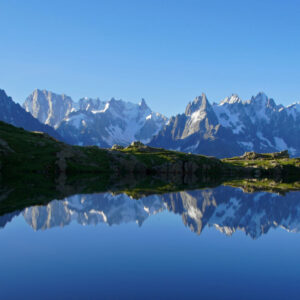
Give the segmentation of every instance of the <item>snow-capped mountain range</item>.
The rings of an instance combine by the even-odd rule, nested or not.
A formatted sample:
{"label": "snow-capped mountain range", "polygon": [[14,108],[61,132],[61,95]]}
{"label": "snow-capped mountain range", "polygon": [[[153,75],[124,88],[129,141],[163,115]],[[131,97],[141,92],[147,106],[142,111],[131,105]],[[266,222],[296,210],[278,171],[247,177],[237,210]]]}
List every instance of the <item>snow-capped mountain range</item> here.
{"label": "snow-capped mountain range", "polygon": [[146,219],[165,210],[180,215],[184,224],[192,231],[199,234],[207,227],[214,227],[221,232],[227,235],[231,235],[238,230],[242,230],[247,235],[255,239],[266,233],[271,229],[280,227],[290,232],[300,232],[300,205],[299,192],[290,192],[284,196],[265,192],[244,193],[241,189],[223,186],[215,188],[191,191],[185,191],[160,195],[141,197],[138,201],[125,194],[114,195],[110,193],[79,195],[70,196],[62,200],[54,200],[44,206],[33,206],[22,211],[18,211],[0,217],[0,227],[3,227],[16,216],[22,214],[27,223],[35,230],[43,230],[60,226],[66,226],[74,222],[84,225],[104,223],[110,226],[115,225],[120,225],[130,222],[134,222],[141,226]]}
{"label": "snow-capped mountain range", "polygon": [[48,125],[53,126],[67,143],[79,145],[96,145],[102,147],[110,147],[114,144],[119,144],[125,146],[135,140],[139,140],[145,143],[149,142],[154,135],[157,134],[167,121],[166,117],[158,113],[153,112],[147,105],[144,99],[138,104],[117,100],[113,98],[108,101],[102,101],[99,99],[83,98],[76,102],[66,95],[60,95],[44,90],[35,90],[25,101],[23,107],[41,122]]}
{"label": "snow-capped mountain range", "polygon": [[[30,130],[44,131],[55,137],[71,144],[82,145],[97,145],[101,147],[111,147],[114,143],[126,146],[136,139],[153,146],[187,152],[196,153],[220,157],[227,157],[240,155],[247,151],[270,152],[288,150],[291,156],[300,156],[300,103],[295,103],[289,106],[277,105],[272,98],[267,97],[264,93],[260,93],[248,100],[244,101],[234,94],[217,103],[210,104],[205,94],[196,98],[186,106],[185,113],[176,115],[168,119],[160,113],[156,113],[151,110],[143,99],[139,104],[114,99],[103,101],[99,99],[83,98],[75,102],[69,96],[56,94],[45,90],[35,90],[25,101],[22,108],[3,92],[1,98],[2,109],[0,113],[0,119],[11,124]],[[19,113],[23,117],[16,117]]]}
{"label": "snow-capped mountain range", "polygon": [[262,92],[249,100],[243,101],[235,94],[222,100],[219,104],[214,103],[210,104],[205,94],[200,97],[195,98],[193,102],[189,103],[184,114],[180,114],[171,118],[165,127],[151,140],[150,145],[162,147],[187,152],[198,153],[220,157],[228,157],[242,154],[246,151],[267,152],[281,151],[287,149],[292,156],[300,156],[300,104],[298,103],[285,107],[282,105],[277,105],[273,99],[269,98]]}

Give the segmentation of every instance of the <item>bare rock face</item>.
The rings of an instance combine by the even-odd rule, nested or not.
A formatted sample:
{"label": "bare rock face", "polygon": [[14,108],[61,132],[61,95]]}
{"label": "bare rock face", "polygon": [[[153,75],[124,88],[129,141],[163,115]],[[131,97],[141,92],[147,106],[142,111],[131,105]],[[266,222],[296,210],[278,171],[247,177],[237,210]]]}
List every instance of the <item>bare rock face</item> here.
{"label": "bare rock face", "polygon": [[247,160],[253,160],[263,158],[263,155],[255,152],[245,152],[241,158]]}
{"label": "bare rock face", "polygon": [[111,149],[114,150],[120,150],[124,149],[124,147],[120,145],[116,144],[114,144]]}
{"label": "bare rock face", "polygon": [[134,141],[129,145],[132,147],[138,147],[138,148],[146,146],[141,142],[139,141]]}
{"label": "bare rock face", "polygon": [[284,150],[284,151],[272,153],[272,157],[275,158],[290,158],[290,156],[288,150]]}
{"label": "bare rock face", "polygon": [[41,123],[46,124],[55,128],[56,129],[62,121],[74,108],[74,104],[72,99],[68,96],[63,94],[61,95],[56,94],[49,91],[36,89],[25,101],[23,106],[26,111],[32,114],[32,116],[38,119]]}
{"label": "bare rock face", "polygon": [[157,152],[161,151],[161,148],[154,148],[143,144],[143,143],[139,141],[135,141],[131,143],[127,148],[129,149],[133,148],[140,152],[146,152],[150,153]]}

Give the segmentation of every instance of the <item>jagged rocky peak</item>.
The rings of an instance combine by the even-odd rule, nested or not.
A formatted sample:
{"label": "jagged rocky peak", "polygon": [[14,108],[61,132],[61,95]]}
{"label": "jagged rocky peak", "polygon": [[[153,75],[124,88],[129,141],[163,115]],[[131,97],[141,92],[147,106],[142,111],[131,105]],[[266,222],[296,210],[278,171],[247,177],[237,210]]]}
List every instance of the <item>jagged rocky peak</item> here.
{"label": "jagged rocky peak", "polygon": [[15,103],[14,103],[12,98],[6,94],[5,90],[1,89],[0,90],[0,105],[4,107],[9,108],[6,106],[10,106],[12,103],[17,106],[21,106],[19,104]]}
{"label": "jagged rocky peak", "polygon": [[76,108],[78,109],[63,120],[58,128],[58,132],[65,137],[68,142],[72,144],[87,145],[97,145],[101,147],[110,147],[115,144],[126,146],[135,140],[140,140],[145,143],[150,141],[153,136],[159,132],[166,122],[167,118],[151,110],[143,99],[139,104],[111,98],[110,100],[105,102],[97,99],[82,98],[80,107],[85,109]]}
{"label": "jagged rocky peak", "polygon": [[265,103],[266,102],[268,98],[266,94],[263,92],[259,92],[256,96],[252,96],[250,100],[248,101],[251,102],[261,102]]}
{"label": "jagged rocky peak", "polygon": [[105,109],[107,110],[111,110],[113,109],[116,113],[121,114],[124,112],[124,108],[126,108],[126,104],[124,100],[118,99],[118,100],[113,97],[106,103]]}
{"label": "jagged rocky peak", "polygon": [[97,112],[103,109],[104,109],[106,102],[104,101],[102,101],[98,98],[93,98],[85,97],[80,99],[79,98],[78,104],[73,106],[75,109],[84,110],[88,111]]}
{"label": "jagged rocky peak", "polygon": [[142,98],[140,103],[139,104],[140,109],[145,110],[149,109],[149,108],[144,98]]}
{"label": "jagged rocky peak", "polygon": [[67,95],[63,93],[61,94],[57,94],[52,92],[45,89],[41,90],[39,89],[35,89],[32,94],[33,98],[37,101],[43,99],[39,99],[39,97],[45,97],[48,101],[52,101],[57,99],[56,98],[60,99],[63,101],[69,102],[70,100],[72,103],[72,98]]}
{"label": "jagged rocky peak", "polygon": [[246,101],[247,104],[253,104],[257,106],[263,106],[271,108],[275,108],[276,106],[276,105],[275,101],[271,98],[270,98],[263,92],[259,92],[256,96],[252,96],[250,100]]}
{"label": "jagged rocky peak", "polygon": [[65,117],[69,113],[73,110],[73,100],[68,96],[64,94],[59,95],[50,91],[44,90],[35,89],[32,94],[27,97],[23,105],[24,109],[28,112],[32,114],[32,116],[36,118],[41,122],[56,128]]}
{"label": "jagged rocky peak", "polygon": [[254,97],[254,95],[250,100],[246,101],[245,102],[245,108],[248,112],[249,115],[251,115],[252,120],[257,119],[255,120],[260,120],[267,123],[272,119],[270,119],[274,113],[278,113],[281,108],[285,107],[278,105],[278,107],[273,99],[268,97],[265,93],[261,92]]}
{"label": "jagged rocky peak", "polygon": [[229,104],[242,103],[242,101],[237,94],[233,94],[229,97],[227,97],[220,102],[220,105]]}
{"label": "jagged rocky peak", "polygon": [[276,104],[274,100],[274,99],[268,97],[265,93],[261,92],[256,96],[256,97],[257,101],[261,101],[262,104],[271,109],[275,109],[276,108]]}
{"label": "jagged rocky peak", "polygon": [[2,101],[6,101],[8,97],[9,98],[11,98],[7,96],[6,92],[2,89],[0,89],[0,100]]}
{"label": "jagged rocky peak", "polygon": [[211,106],[205,94],[203,92],[201,96],[197,96],[193,101],[188,104],[186,108],[185,113],[186,116],[190,116],[195,112],[199,110],[202,111],[206,111],[207,109],[207,108],[211,107]]}

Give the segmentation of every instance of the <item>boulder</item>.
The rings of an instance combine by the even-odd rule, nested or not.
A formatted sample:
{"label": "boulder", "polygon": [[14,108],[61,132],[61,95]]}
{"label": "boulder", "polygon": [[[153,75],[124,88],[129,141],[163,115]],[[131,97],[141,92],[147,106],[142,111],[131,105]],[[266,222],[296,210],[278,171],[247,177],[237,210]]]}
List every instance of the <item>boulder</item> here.
{"label": "boulder", "polygon": [[113,150],[120,150],[124,149],[124,147],[120,145],[116,144],[115,144],[110,148]]}
{"label": "boulder", "polygon": [[129,145],[132,147],[144,147],[145,146],[142,142],[138,141],[134,141]]}
{"label": "boulder", "polygon": [[290,157],[288,151],[289,150],[283,150],[285,151],[270,153],[263,153],[249,152],[245,152],[243,156],[241,156],[242,159],[247,160],[265,159],[277,159],[288,158]]}
{"label": "boulder", "polygon": [[277,152],[271,154],[272,158],[290,158],[288,151],[289,150],[283,150],[285,151]]}
{"label": "boulder", "polygon": [[245,152],[241,158],[244,159],[249,160],[253,160],[261,158],[263,158],[263,155],[255,152]]}

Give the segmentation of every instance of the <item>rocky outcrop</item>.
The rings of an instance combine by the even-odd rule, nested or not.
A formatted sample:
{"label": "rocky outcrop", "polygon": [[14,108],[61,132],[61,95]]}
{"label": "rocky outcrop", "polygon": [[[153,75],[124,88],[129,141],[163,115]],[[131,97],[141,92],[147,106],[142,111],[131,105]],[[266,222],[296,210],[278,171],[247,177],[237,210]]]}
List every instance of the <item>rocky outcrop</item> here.
{"label": "rocky outcrop", "polygon": [[27,97],[23,105],[24,109],[28,112],[34,117],[38,119],[43,124],[49,125],[56,129],[62,121],[74,108],[74,103],[72,99],[68,96],[64,94],[60,95],[51,92],[46,90],[42,90],[36,89],[32,94]]}
{"label": "rocky outcrop", "polygon": [[288,151],[289,150],[283,150],[285,151],[271,153],[267,154],[262,153],[250,152],[245,152],[243,156],[241,156],[241,159],[248,160],[265,159],[275,159],[290,158]]}
{"label": "rocky outcrop", "polygon": [[113,150],[123,150],[124,148],[125,147],[117,144],[115,144],[110,148]]}

